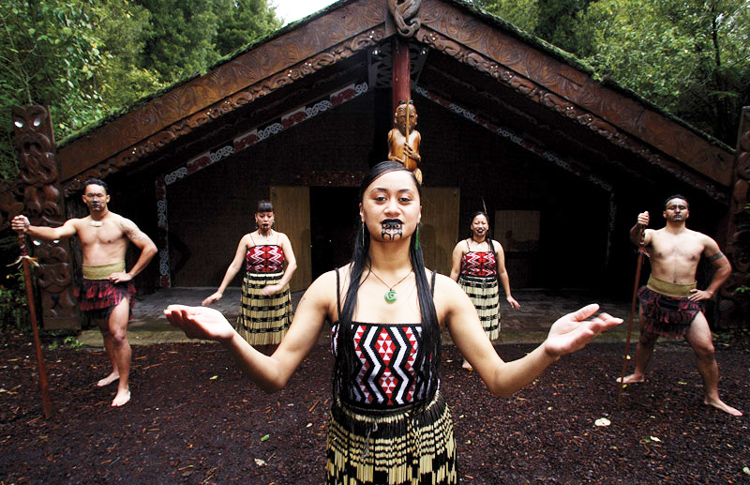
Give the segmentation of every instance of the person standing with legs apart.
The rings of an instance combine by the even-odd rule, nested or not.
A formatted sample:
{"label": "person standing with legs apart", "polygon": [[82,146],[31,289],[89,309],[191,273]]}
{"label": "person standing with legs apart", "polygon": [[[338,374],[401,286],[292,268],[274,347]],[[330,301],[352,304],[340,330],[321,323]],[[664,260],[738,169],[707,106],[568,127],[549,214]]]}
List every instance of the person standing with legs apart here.
{"label": "person standing with legs apart", "polygon": [[[470,230],[470,237],[459,242],[454,248],[452,256],[452,268],[450,276],[467,294],[476,308],[480,321],[491,342],[499,338],[501,324],[500,319],[501,315],[499,300],[499,281],[502,286],[506,300],[512,309],[520,309],[520,304],[513,298],[510,287],[509,278],[505,265],[505,257],[503,247],[499,242],[492,239],[486,212],[479,211],[473,215]],[[461,367],[472,371],[471,366],[465,358]]]}
{"label": "person standing with legs apart", "polygon": [[[639,289],[638,296],[641,304],[640,317],[641,332],[637,346],[634,373],[616,381],[625,384],[639,383],[645,381],[645,373],[659,336],[675,338],[685,338],[697,355],[698,369],[703,380],[705,396],[704,403],[715,407],[734,416],[742,416],[742,412],[728,405],[719,398],[718,387],[719,374],[710,329],[700,303],[713,297],[732,272],[730,264],[713,239],[702,233],[688,229],[685,225],[690,213],[687,199],[683,195],[673,195],[666,200],[663,215],[666,221],[666,226],[658,230],[646,229],[650,221],[649,212],[638,214],[637,223],[630,231],[631,241],[637,245],[642,244],[648,252],[651,265],[651,272],[647,285]],[[696,274],[701,257],[707,258],[716,268],[711,284],[704,291],[696,288]]]}
{"label": "person standing with legs apart", "polygon": [[[70,219],[59,227],[32,226],[24,215],[13,218],[12,229],[48,241],[77,236],[82,249],[82,262],[83,280],[79,295],[81,312],[98,325],[103,335],[105,349],[111,361],[113,369],[110,375],[98,381],[97,385],[102,387],[118,380],[118,390],[111,406],[122,406],[130,400],[129,376],[131,359],[131,348],[127,338],[127,326],[133,305],[136,291],[132,281],[147,265],[158,250],[152,240],[131,221],[108,210],[110,197],[106,183],[98,179],[90,179],[85,182],[83,200],[89,211],[89,216],[78,219]],[[141,251],[138,259],[130,270],[126,272],[125,259],[129,241]]]}
{"label": "person standing with legs apart", "polygon": [[266,354],[270,353],[272,347],[282,341],[292,321],[293,313],[289,283],[297,267],[296,261],[290,240],[286,235],[273,229],[275,218],[272,202],[266,201],[259,201],[255,215],[257,230],[243,236],[237,248],[236,253],[217,291],[202,301],[202,306],[208,306],[222,298],[224,292],[244,263],[246,272],[243,280],[241,306],[237,322],[237,331],[252,345],[264,348]]}
{"label": "person standing with legs apart", "polygon": [[440,390],[441,331],[447,329],[458,348],[474,366],[492,394],[506,397],[533,381],[544,369],[562,356],[583,347],[599,333],[623,321],[604,314],[593,317],[599,306],[590,305],[563,317],[552,325],[547,341],[521,359],[506,363],[500,358],[485,335],[471,301],[453,280],[425,269],[417,229],[421,219],[421,188],[413,174],[396,162],[387,161],[374,166],[362,181],[359,204],[361,221],[351,263],[319,276],[302,297],[287,335],[272,356],[264,355],[246,343],[219,312],[209,308],[171,305],[164,311],[171,324],[182,329],[189,337],[217,340],[231,352],[243,372],[266,392],[280,391],[317,341],[325,321],[331,322],[331,345],[334,356],[333,394],[327,443],[326,484],[457,484],[455,443],[450,412]]}

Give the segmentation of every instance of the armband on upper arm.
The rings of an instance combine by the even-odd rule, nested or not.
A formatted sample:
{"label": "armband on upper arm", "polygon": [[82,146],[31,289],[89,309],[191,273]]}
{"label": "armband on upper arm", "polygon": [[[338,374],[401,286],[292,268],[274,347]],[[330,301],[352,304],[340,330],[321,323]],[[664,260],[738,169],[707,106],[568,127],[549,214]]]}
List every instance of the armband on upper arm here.
{"label": "armband on upper arm", "polygon": [[726,256],[720,251],[709,257],[708,258],[709,261],[712,262],[718,261],[720,259]]}

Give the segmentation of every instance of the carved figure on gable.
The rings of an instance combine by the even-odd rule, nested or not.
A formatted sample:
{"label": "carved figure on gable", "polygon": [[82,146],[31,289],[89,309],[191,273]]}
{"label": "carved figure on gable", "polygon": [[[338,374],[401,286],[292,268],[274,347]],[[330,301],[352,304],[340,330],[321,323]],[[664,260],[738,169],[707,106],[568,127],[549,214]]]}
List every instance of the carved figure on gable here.
{"label": "carved figure on gable", "polygon": [[412,101],[401,101],[394,114],[394,123],[395,127],[391,129],[388,135],[388,159],[402,164],[409,170],[413,172],[420,185],[422,184],[422,173],[418,166],[421,161],[421,157],[419,153],[419,149],[421,141],[421,135],[415,128],[418,118],[417,113]]}

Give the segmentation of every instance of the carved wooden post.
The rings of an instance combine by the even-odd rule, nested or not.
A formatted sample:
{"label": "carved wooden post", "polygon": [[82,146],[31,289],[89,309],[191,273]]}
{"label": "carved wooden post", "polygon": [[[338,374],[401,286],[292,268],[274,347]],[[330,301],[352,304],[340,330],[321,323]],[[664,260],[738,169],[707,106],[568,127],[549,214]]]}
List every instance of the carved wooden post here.
{"label": "carved wooden post", "polygon": [[738,288],[750,288],[750,107],[744,107],[741,117],[733,176],[733,190],[730,206],[730,222],[729,227],[727,253],[733,268],[733,272],[721,291],[719,307],[720,311],[720,324],[722,328],[733,327],[750,327],[750,291],[737,291]]}
{"label": "carved wooden post", "polygon": [[421,22],[417,17],[422,0],[388,0],[388,7],[399,34],[394,37],[392,47],[392,91],[393,95],[392,104],[392,113],[401,101],[409,101],[411,97],[411,67],[410,63],[408,39],[414,36],[421,27]]}
{"label": "carved wooden post", "polygon": [[[62,195],[59,177],[59,169],[51,121],[48,109],[42,106],[32,106],[27,108],[13,107],[12,112],[14,131],[19,157],[19,169],[18,194],[23,202],[23,211],[33,224],[54,227],[62,225],[65,221],[64,199]],[[74,281],[69,240],[63,240],[56,243],[41,241],[29,245],[40,265],[36,272],[42,307],[42,318],[45,329],[80,328],[80,323],[77,302],[74,293]]]}
{"label": "carved wooden post", "polygon": [[392,61],[393,65],[392,74],[392,112],[394,112],[399,103],[403,101],[407,102],[411,100],[411,66],[410,62],[408,41],[398,36],[394,36],[392,43]]}

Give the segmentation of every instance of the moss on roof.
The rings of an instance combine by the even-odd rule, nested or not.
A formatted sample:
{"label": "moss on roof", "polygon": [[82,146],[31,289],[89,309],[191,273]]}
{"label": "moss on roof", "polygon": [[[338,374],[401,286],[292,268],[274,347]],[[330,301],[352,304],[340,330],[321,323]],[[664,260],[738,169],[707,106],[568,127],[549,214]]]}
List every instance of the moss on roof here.
{"label": "moss on roof", "polygon": [[[734,154],[734,149],[716,138],[706,133],[628,88],[621,85],[615,80],[604,76],[593,67],[574,55],[553,45],[541,38],[529,33],[500,17],[485,11],[467,0],[441,0],[464,10],[526,43],[535,47],[566,64],[591,76],[593,80],[605,87],[632,99],[707,140],[711,144]],[[138,100],[130,105],[114,111],[97,121],[66,137],[59,142],[60,147],[64,146],[108,123],[147,104],[151,101],[192,80],[199,77],[263,44],[271,41],[349,3],[353,3],[360,0],[340,0],[306,17],[286,25],[268,35],[240,48],[216,62],[205,70],[174,83]]]}

